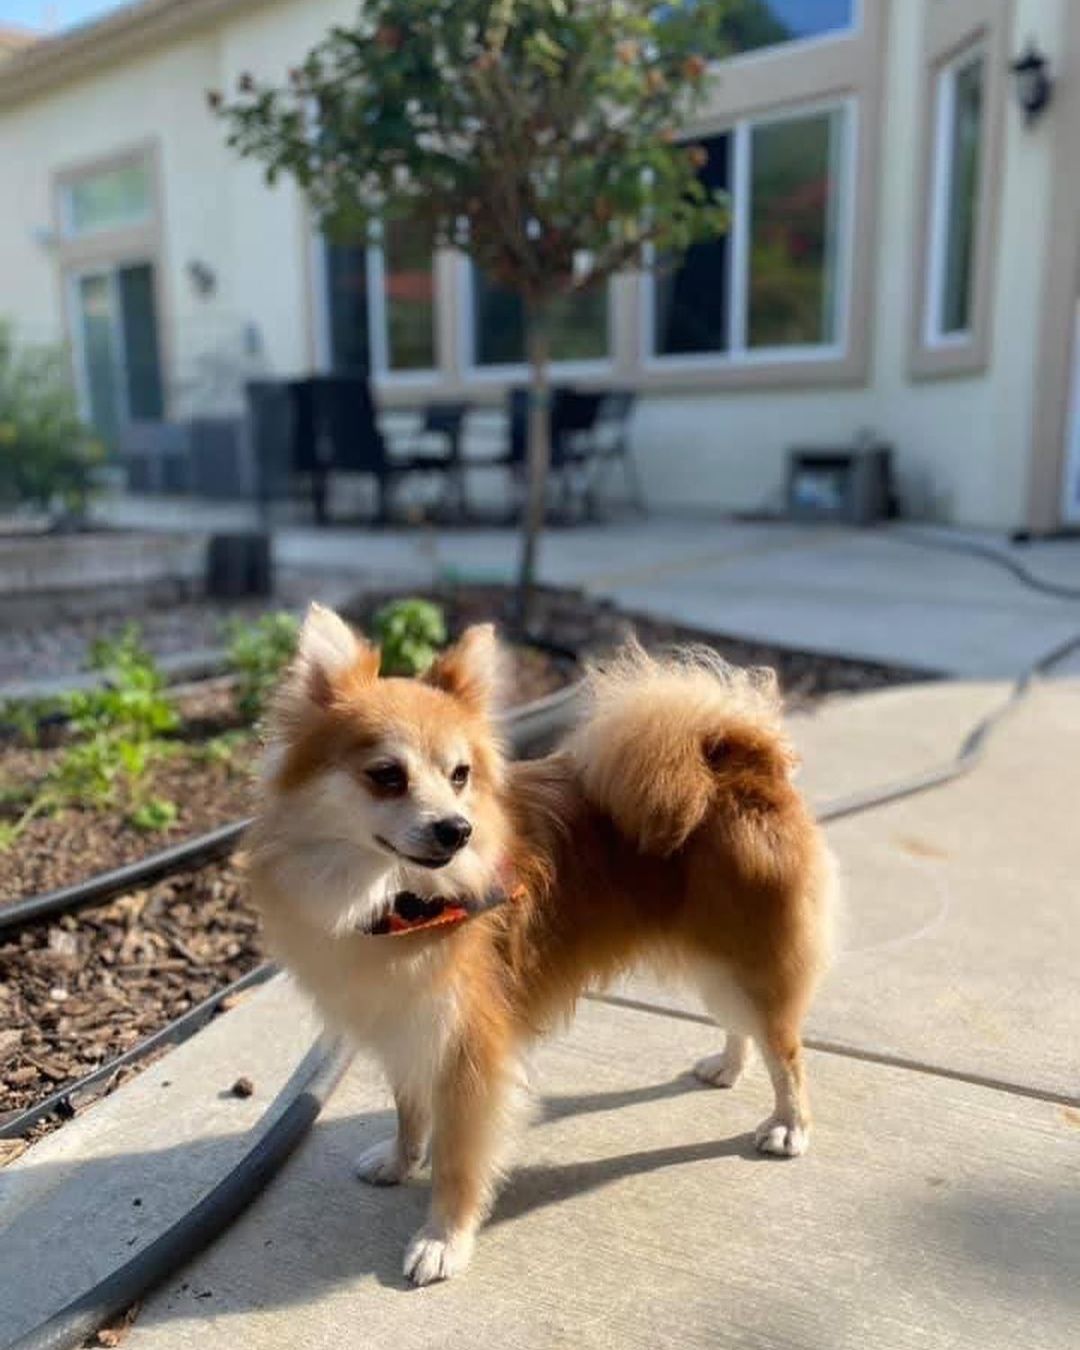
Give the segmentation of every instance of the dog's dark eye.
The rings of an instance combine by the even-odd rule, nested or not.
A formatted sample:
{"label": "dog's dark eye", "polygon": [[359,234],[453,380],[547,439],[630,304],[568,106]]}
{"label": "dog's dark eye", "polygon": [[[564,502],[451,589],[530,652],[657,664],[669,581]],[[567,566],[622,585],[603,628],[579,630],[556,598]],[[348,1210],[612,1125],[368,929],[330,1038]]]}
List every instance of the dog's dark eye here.
{"label": "dog's dark eye", "polygon": [[470,767],[466,764],[460,764],[455,767],[450,776],[450,780],[455,789],[460,790],[464,788],[468,781],[470,776]]}
{"label": "dog's dark eye", "polygon": [[402,795],[408,790],[408,778],[403,766],[396,764],[376,765],[365,772],[369,781],[379,793],[389,796],[397,796]]}

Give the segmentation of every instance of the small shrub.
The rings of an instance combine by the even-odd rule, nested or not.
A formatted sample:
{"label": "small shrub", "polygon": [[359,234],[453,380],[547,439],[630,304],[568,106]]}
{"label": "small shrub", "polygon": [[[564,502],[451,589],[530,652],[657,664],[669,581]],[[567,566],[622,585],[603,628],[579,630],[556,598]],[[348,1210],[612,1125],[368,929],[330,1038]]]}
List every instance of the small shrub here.
{"label": "small shrub", "polygon": [[235,621],[227,629],[229,640],[227,659],[229,668],[236,677],[235,699],[238,712],[246,721],[255,722],[262,715],[267,701],[285,667],[295,652],[299,626],[295,617],[286,612],[275,612],[263,616],[254,622]]}
{"label": "small shrub", "polygon": [[169,828],[178,819],[178,808],[174,802],[160,797],[151,797],[129,813],[128,820],[134,827],[147,832],[163,831]]}
{"label": "small shrub", "polygon": [[92,469],[104,459],[104,448],[81,422],[62,350],[51,347],[16,348],[10,324],[0,321],[0,503],[28,503],[48,510],[58,505],[71,514],[80,514],[85,508]]}
{"label": "small shrub", "polygon": [[423,599],[409,598],[390,602],[377,612],[372,622],[372,631],[381,648],[381,668],[383,675],[416,676],[426,671],[447,639],[445,618],[439,606]]}

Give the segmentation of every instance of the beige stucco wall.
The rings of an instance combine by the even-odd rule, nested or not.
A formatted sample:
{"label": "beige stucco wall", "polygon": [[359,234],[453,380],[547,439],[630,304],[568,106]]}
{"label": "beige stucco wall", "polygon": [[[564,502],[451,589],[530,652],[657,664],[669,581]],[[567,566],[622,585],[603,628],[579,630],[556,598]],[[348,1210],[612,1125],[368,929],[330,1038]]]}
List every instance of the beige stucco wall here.
{"label": "beige stucco wall", "polygon": [[[869,378],[861,383],[803,390],[777,389],[655,395],[641,399],[633,436],[650,500],[657,506],[748,510],[777,503],[789,444],[847,441],[862,427],[872,428],[896,444],[902,499],[913,512],[1006,529],[1025,524],[1045,229],[1053,166],[1046,126],[1025,130],[1011,94],[1006,109],[990,364],[986,374],[912,381],[909,361],[914,245],[921,221],[921,89],[924,5],[938,0],[890,0],[883,139],[878,170],[879,208]],[[217,345],[231,346],[244,324],[254,324],[264,348],[263,367],[279,375],[306,371],[315,359],[309,244],[302,204],[288,183],[268,192],[257,169],[232,157],[204,103],[206,88],[231,88],[242,69],[278,77],[334,20],[351,17],[356,0],[254,0],[206,29],[0,112],[0,314],[12,316],[28,337],[49,338],[63,335],[57,260],[33,235],[52,224],[51,173],[149,139],[157,145],[163,209],[160,289],[167,375],[174,389],[189,379],[195,355]],[[1032,34],[1052,56],[1059,50],[1068,0],[1013,0],[1010,51]],[[196,298],[185,268],[193,258],[210,265],[219,281],[210,300]]]}
{"label": "beige stucco wall", "polygon": [[[1015,529],[1026,524],[1028,458],[1036,384],[1036,353],[1046,221],[1053,167],[1046,124],[1026,130],[1009,90],[1000,173],[1002,196],[995,278],[991,359],[986,375],[911,381],[908,358],[911,306],[917,291],[912,274],[913,243],[919,224],[920,130],[916,107],[922,47],[923,5],[897,0],[891,5],[884,141],[880,169],[881,202],[872,375],[866,387],[818,391],[652,399],[639,413],[635,439],[651,500],[673,506],[720,504],[742,510],[776,502],[788,444],[849,440],[860,427],[871,427],[896,445],[900,492],[906,508],[919,513],[981,526]],[[1059,51],[1067,0],[1016,0],[1010,49],[1017,52],[1030,34],[1051,55]]]}

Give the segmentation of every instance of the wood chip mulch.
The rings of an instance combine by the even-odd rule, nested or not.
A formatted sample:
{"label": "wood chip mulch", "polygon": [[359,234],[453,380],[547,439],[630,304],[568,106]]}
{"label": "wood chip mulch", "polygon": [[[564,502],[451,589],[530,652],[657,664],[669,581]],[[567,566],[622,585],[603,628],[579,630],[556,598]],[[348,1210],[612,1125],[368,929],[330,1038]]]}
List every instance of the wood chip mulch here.
{"label": "wood chip mulch", "polygon": [[0,1122],[108,1062],[263,960],[256,918],[243,899],[239,869],[231,860],[169,879],[100,907],[32,925],[13,934],[0,934],[0,1058]]}

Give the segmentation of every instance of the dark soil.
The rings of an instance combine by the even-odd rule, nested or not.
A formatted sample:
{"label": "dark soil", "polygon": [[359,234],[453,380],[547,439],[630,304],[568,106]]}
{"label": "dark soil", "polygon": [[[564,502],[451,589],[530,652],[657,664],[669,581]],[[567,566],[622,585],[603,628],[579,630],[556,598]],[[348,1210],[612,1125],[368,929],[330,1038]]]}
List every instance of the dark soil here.
{"label": "dark soil", "polygon": [[[37,924],[0,939],[0,1122],[109,1060],[251,968],[262,956],[254,914],[244,902],[237,865],[225,861],[173,878],[99,908]],[[208,758],[199,741],[236,726],[226,686],[220,682],[184,699],[185,731],[176,752],[153,766],[149,791],[176,801],[181,815],[167,833],[147,835],[125,823],[122,811],[73,810],[31,823],[11,853],[0,855],[0,901],[60,885],[151,852],[169,842],[249,813],[254,739],[236,748],[228,762]],[[648,647],[688,641],[711,646],[734,663],[775,666],[790,705],[804,705],[835,693],[866,690],[928,678],[924,672],[786,650],[705,633],[646,617],[629,615],[570,591],[542,590],[537,601],[537,631],[552,646],[592,654],[611,649],[633,630]],[[574,678],[575,663],[557,653],[518,648],[509,703],[532,700]],[[504,587],[471,587],[432,593],[445,608],[452,634],[476,619],[507,620],[507,593]],[[0,780],[10,785],[40,777],[59,748],[0,748]],[[363,627],[386,594],[365,596],[346,607],[349,617]],[[0,1165],[18,1149],[0,1149]]]}

